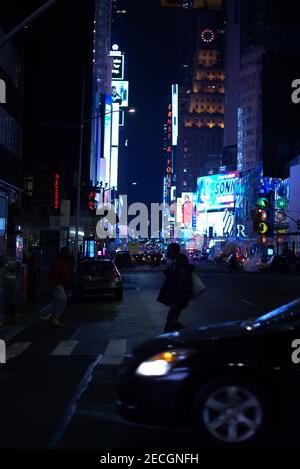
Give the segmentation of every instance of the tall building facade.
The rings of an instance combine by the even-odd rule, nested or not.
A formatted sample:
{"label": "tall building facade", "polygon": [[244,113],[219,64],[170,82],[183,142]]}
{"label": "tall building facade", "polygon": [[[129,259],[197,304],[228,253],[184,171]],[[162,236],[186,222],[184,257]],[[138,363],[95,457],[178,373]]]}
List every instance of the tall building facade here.
{"label": "tall building facade", "polygon": [[224,141],[223,158],[222,165],[232,170],[237,169],[237,142],[238,138],[237,134],[239,97],[240,89],[240,16],[240,0],[226,0],[226,44],[225,67],[226,80],[225,85],[225,116]]}
{"label": "tall building facade", "polygon": [[197,177],[210,174],[222,165],[222,158],[224,123],[225,71],[224,67],[225,49],[225,28],[223,11],[209,12],[201,12],[198,17],[198,22],[196,38],[196,50],[191,87],[187,90],[181,89],[181,102],[184,102],[182,93],[188,96],[186,108],[181,110],[178,157],[177,184],[179,192],[195,192]]}
{"label": "tall building facade", "polygon": [[[18,49],[13,43],[8,42],[0,48],[0,70],[1,88],[0,111],[0,160],[1,164],[0,179],[0,321],[4,314],[13,312],[14,304],[16,300],[16,284],[19,278],[20,266],[23,260],[20,248],[22,243],[16,226],[18,212],[21,208],[22,184],[23,129],[24,74],[24,64],[22,48]],[[0,39],[5,36],[5,32],[0,28]]]}
{"label": "tall building facade", "polygon": [[[123,68],[120,74],[120,69],[113,69],[116,75],[112,78],[122,79],[126,81],[128,80],[129,72],[129,37],[128,30],[129,26],[128,19],[128,10],[129,4],[128,0],[112,0],[112,13],[111,36],[111,46],[113,50],[117,45],[122,56],[121,61],[121,69]],[[118,137],[118,151],[115,150],[117,167],[116,171],[117,177],[117,184],[121,192],[125,194],[128,189],[128,173],[127,169],[128,163],[128,151],[129,147],[128,136],[128,124],[127,117],[128,117],[121,107],[120,109]],[[115,129],[115,134],[117,133],[117,129]]]}
{"label": "tall building facade", "polygon": [[[290,174],[290,163],[300,154],[300,133],[296,122],[300,119],[299,108],[292,103],[292,85],[294,77],[299,75],[299,67],[294,58],[299,54],[300,48],[299,34],[300,30],[298,18],[300,10],[299,1],[289,0],[284,3],[267,0],[242,0],[240,4],[239,25],[240,30],[239,97],[237,109],[238,123],[238,147],[237,164],[241,179],[236,214],[236,223],[243,223],[247,228],[246,232],[249,237],[258,240],[263,246],[281,244],[283,239],[288,239],[291,224],[286,216],[279,213],[277,208],[285,202],[287,215],[289,210],[290,196],[289,186],[287,180]],[[270,198],[269,224],[273,229],[268,230],[268,235],[264,235],[264,225],[260,231],[256,229],[251,218],[261,197]],[[234,92],[229,90],[232,97]]]}
{"label": "tall building facade", "polygon": [[112,70],[112,58],[110,57],[111,45],[111,34],[112,4],[111,0],[95,0],[94,38],[93,57],[93,84],[92,107],[92,116],[94,116],[92,123],[91,155],[90,162],[90,170],[91,190],[101,182],[105,185],[109,185],[111,123],[111,117],[110,113],[112,109],[111,94]]}

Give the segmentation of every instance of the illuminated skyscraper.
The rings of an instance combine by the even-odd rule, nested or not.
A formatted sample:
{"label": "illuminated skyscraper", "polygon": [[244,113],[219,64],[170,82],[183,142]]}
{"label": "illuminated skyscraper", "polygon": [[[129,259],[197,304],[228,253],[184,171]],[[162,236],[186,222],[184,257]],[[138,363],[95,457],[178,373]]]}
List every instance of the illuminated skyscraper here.
{"label": "illuminated skyscraper", "polygon": [[[95,0],[94,38],[93,59],[93,92],[92,103],[93,101],[92,114],[93,119],[92,124],[91,155],[90,162],[90,179],[93,186],[99,182],[108,183],[106,176],[110,159],[110,151],[106,149],[110,146],[106,143],[110,140],[110,116],[104,117],[104,110],[110,110],[109,98],[111,94],[112,68],[112,58],[110,57],[111,43],[111,13],[112,9],[111,0]],[[96,115],[100,117],[95,119]],[[105,130],[107,135],[105,137]]]}
{"label": "illuminated skyscraper", "polygon": [[182,93],[185,93],[187,108],[181,110],[181,124],[179,134],[179,145],[177,167],[177,180],[179,192],[194,192],[197,177],[205,175],[221,166],[222,162],[223,135],[224,129],[224,104],[225,82],[224,60],[225,44],[225,29],[223,12],[202,12],[199,15],[196,42],[196,51],[191,85],[189,89],[181,88],[181,103],[183,99]]}

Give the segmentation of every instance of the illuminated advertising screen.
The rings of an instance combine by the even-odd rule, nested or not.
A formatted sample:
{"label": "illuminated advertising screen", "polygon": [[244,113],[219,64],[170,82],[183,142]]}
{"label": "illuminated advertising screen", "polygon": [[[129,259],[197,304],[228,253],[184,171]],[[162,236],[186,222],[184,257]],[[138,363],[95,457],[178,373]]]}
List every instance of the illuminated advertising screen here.
{"label": "illuminated advertising screen", "polygon": [[192,197],[193,203],[193,219],[192,224],[194,232],[195,231],[197,227],[197,193],[193,193],[193,199]]}
{"label": "illuminated advertising screen", "polygon": [[110,183],[112,188],[117,188],[118,184],[118,155],[119,151],[118,147],[112,147],[111,152],[111,166]]}
{"label": "illuminated advertising screen", "polygon": [[109,185],[110,179],[110,166],[111,146],[111,136],[112,116],[112,112],[111,114],[112,108],[111,99],[109,95],[106,95],[105,109],[104,124],[104,155],[103,155],[106,161],[106,181]]}
{"label": "illuminated advertising screen", "polygon": [[212,211],[229,209],[230,208],[234,208],[235,204],[235,188],[239,179],[238,172],[229,173],[218,175],[214,175],[198,178],[197,183],[197,205],[204,211]]}
{"label": "illuminated advertising screen", "polygon": [[172,85],[172,136],[172,144],[173,146],[177,146],[178,142],[178,105],[179,107],[178,100],[178,85]]}
{"label": "illuminated advertising screen", "polygon": [[129,82],[127,81],[117,80],[113,80],[112,83],[112,101],[115,102],[119,102],[121,108],[122,107],[128,107],[129,105]]}
{"label": "illuminated advertising screen", "polygon": [[182,198],[177,198],[176,213],[176,223],[178,224],[182,224],[183,220],[182,211],[183,202]]}
{"label": "illuminated advertising screen", "polygon": [[182,193],[182,198],[181,196],[182,204],[182,222],[184,226],[185,229],[192,229],[193,225],[193,193]]}
{"label": "illuminated advertising screen", "polygon": [[115,103],[113,103],[112,106],[112,138],[111,145],[114,146],[118,147],[119,145],[119,104]]}
{"label": "illuminated advertising screen", "polygon": [[93,240],[86,240],[85,238],[84,243],[84,257],[87,258],[94,258],[95,254],[95,241]]}

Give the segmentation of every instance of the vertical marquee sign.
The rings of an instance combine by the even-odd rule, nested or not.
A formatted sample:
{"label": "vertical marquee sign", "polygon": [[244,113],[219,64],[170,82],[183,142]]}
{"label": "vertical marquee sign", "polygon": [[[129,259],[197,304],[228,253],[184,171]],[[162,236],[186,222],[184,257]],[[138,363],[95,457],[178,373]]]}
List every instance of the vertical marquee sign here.
{"label": "vertical marquee sign", "polygon": [[61,199],[60,195],[61,189],[60,174],[57,172],[55,172],[53,176],[53,187],[54,191],[53,206],[55,212],[59,212],[60,210],[60,199]]}
{"label": "vertical marquee sign", "polygon": [[166,158],[166,168],[164,188],[164,203],[170,205],[171,201],[172,174],[173,173],[172,140],[172,104],[169,104],[168,109],[168,117],[167,122],[164,126],[164,151]]}

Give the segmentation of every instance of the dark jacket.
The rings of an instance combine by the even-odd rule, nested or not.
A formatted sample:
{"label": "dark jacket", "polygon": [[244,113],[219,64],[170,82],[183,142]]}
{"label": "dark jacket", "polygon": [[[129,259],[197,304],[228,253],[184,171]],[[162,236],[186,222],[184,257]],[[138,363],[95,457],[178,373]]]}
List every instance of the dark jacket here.
{"label": "dark jacket", "polygon": [[166,279],[158,297],[156,300],[167,306],[176,305],[178,308],[183,309],[187,307],[191,298],[192,282],[191,276],[193,271],[193,266],[190,265],[186,256],[181,254],[180,254],[179,258],[175,260],[169,268],[165,270]]}

